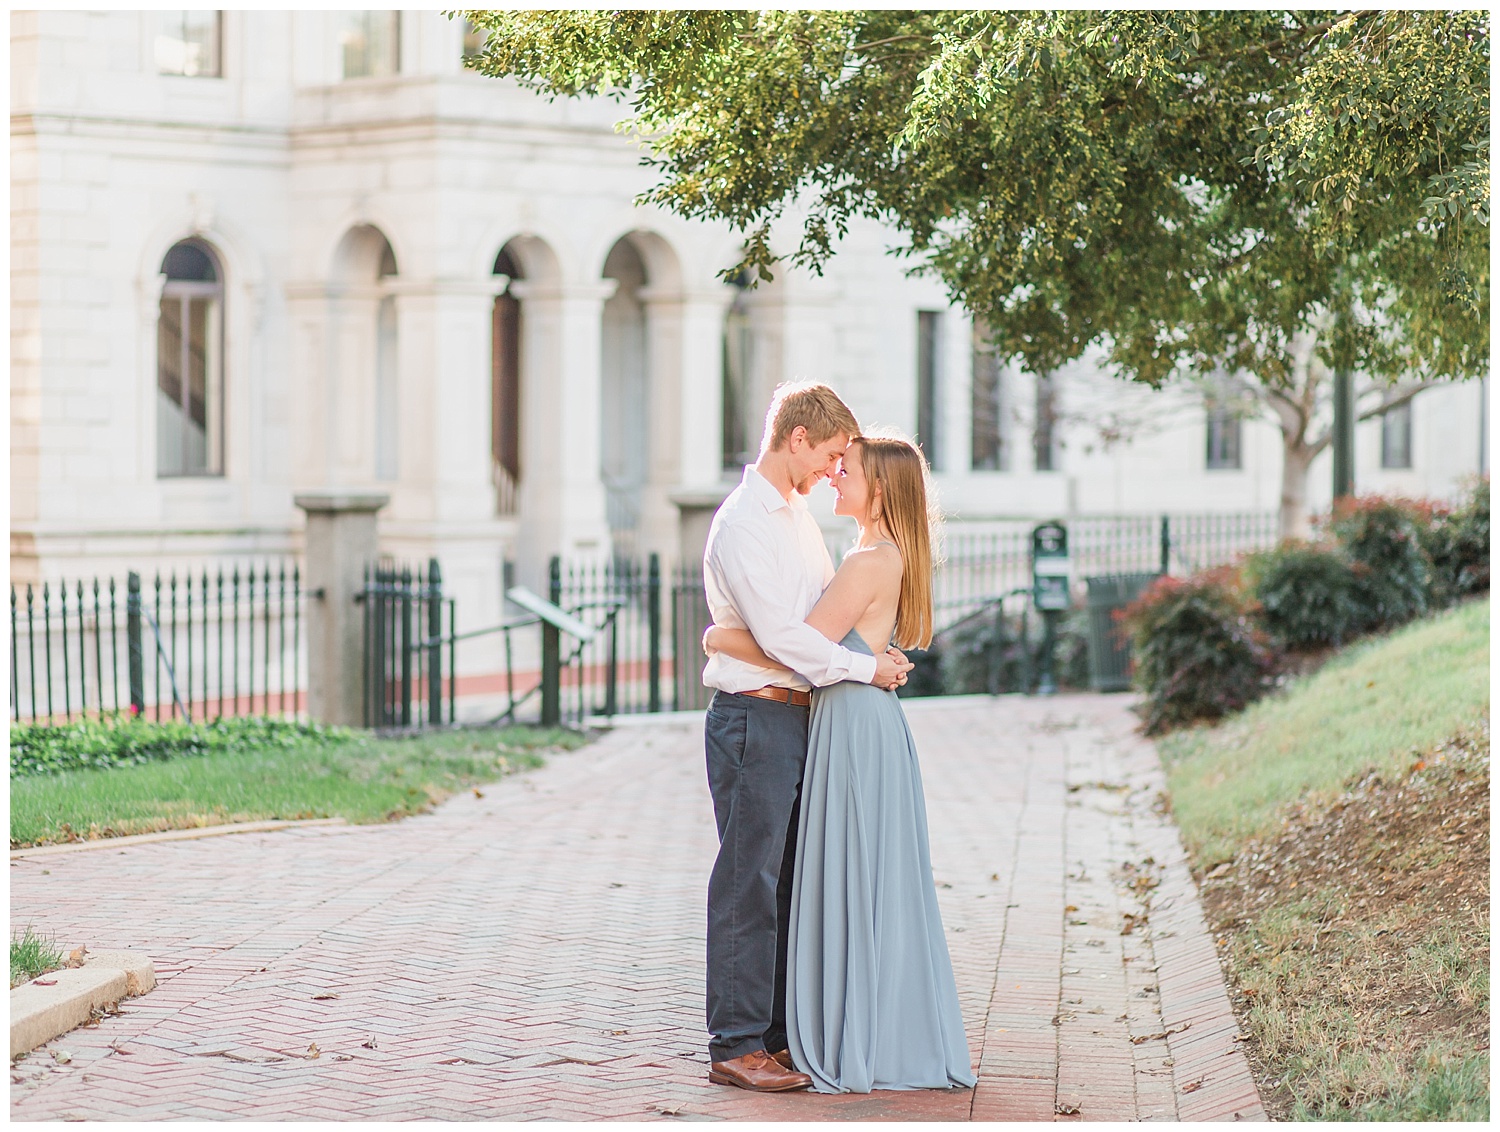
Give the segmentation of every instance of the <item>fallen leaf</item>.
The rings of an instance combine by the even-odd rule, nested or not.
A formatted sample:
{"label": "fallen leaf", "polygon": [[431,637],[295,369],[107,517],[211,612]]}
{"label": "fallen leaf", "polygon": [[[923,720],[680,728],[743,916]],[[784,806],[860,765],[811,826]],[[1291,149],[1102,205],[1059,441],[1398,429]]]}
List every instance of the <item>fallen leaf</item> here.
{"label": "fallen leaf", "polygon": [[377,1049],[377,1039],[373,1034],[366,1042],[361,1043],[362,1047],[373,1050]]}
{"label": "fallen leaf", "polygon": [[1185,1094],[1195,1092],[1203,1086],[1204,1082],[1204,1078],[1200,1078],[1183,1086],[1181,1092]]}
{"label": "fallen leaf", "polygon": [[1065,912],[1075,912],[1079,910],[1077,905],[1070,904],[1065,906]]}
{"label": "fallen leaf", "polygon": [[312,996],[312,1001],[320,1001],[333,1000],[339,998],[338,993],[324,992]]}
{"label": "fallen leaf", "polygon": [[56,985],[56,980],[38,978],[33,980],[33,985],[48,986]]}
{"label": "fallen leaf", "polygon": [[1055,1105],[1055,1113],[1058,1115],[1075,1115],[1081,1113],[1081,1104],[1058,1102]]}
{"label": "fallen leaf", "polygon": [[475,787],[472,791],[475,798],[478,799],[482,799],[484,796],[484,794],[479,788]]}
{"label": "fallen leaf", "polygon": [[115,1044],[111,1044],[108,1048],[112,1051],[122,1055],[130,1055],[134,1052]]}
{"label": "fallen leaf", "polygon": [[70,1052],[65,1050],[52,1050],[51,1052],[55,1061],[60,1064],[68,1064],[72,1060]]}
{"label": "fallen leaf", "polygon": [[311,1043],[304,1057],[309,1060],[316,1059],[320,1056],[320,1051],[316,1043]]}
{"label": "fallen leaf", "polygon": [[70,968],[76,968],[84,965],[85,958],[87,951],[86,947],[81,946],[74,949],[69,953],[66,964]]}
{"label": "fallen leaf", "polygon": [[1131,1044],[1138,1045],[1148,1041],[1164,1039],[1171,1035],[1181,1033],[1190,1028],[1190,1023],[1185,1022],[1181,1026],[1166,1029],[1160,1032],[1130,1037]]}

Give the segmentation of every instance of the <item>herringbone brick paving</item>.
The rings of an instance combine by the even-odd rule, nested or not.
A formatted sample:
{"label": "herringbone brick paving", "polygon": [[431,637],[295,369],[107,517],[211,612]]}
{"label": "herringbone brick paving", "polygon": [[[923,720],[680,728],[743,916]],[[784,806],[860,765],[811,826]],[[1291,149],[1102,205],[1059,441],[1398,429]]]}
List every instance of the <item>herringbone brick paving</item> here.
{"label": "herringbone brick paving", "polygon": [[851,1119],[856,1120],[1263,1119],[1175,830],[1149,805],[1162,784],[1153,749],[1134,735],[1125,699],[1076,696],[1045,700],[965,698],[908,705],[924,766],[934,871],[979,1085],[973,1090],[763,1096],[709,1084],[702,1026],[704,890],[715,847],[698,721],[677,719],[619,728],[584,749],[393,826],[305,828],[11,860],[12,921],[52,931],[65,944],[143,950],[155,960],[160,987],[97,1025],[76,1031],[12,1064],[12,1119]]}

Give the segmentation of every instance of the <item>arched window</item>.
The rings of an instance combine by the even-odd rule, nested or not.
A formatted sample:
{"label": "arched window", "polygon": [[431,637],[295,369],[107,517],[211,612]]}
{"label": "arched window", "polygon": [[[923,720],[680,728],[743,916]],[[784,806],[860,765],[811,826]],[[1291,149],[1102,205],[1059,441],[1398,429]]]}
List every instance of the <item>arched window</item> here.
{"label": "arched window", "polygon": [[[399,475],[399,440],[398,323],[396,298],[389,293],[381,293],[376,310],[375,392],[375,474],[379,481],[395,481]],[[384,292],[389,280],[397,278],[398,272],[393,252],[387,240],[382,246],[376,286]]]}
{"label": "arched window", "polygon": [[509,292],[510,281],[522,278],[521,268],[509,251],[502,248],[497,257],[491,273],[504,279],[504,286],[494,300],[492,311],[492,413],[491,424],[492,470],[496,493],[497,514],[507,515],[516,513],[516,496],[521,474],[520,445],[521,327],[521,302]]}
{"label": "arched window", "polygon": [[722,339],[721,371],[722,397],[721,433],[723,470],[738,475],[745,465],[755,460],[756,452],[752,445],[760,439],[752,435],[755,356],[755,341],[749,307],[749,277],[741,271],[730,280],[736,290],[734,299],[725,315]]}
{"label": "arched window", "polygon": [[640,522],[643,489],[647,480],[650,437],[649,398],[649,362],[647,352],[647,313],[639,294],[649,281],[646,266],[635,244],[623,237],[611,249],[603,267],[603,278],[617,281],[614,293],[603,303],[601,329],[600,474],[606,488],[606,512],[616,552],[631,552]]}
{"label": "arched window", "polygon": [[158,326],[157,464],[159,477],[223,475],[223,280],[214,251],[204,242],[192,238],[170,248],[160,270],[166,278],[161,297]]}

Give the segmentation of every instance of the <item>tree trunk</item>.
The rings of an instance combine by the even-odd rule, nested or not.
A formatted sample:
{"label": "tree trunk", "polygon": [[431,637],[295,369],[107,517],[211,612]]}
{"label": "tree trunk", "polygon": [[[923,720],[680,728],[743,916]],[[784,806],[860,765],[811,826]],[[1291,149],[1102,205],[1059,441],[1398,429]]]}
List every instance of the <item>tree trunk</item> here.
{"label": "tree trunk", "polygon": [[1310,538],[1311,532],[1306,497],[1309,468],[1319,448],[1295,442],[1291,437],[1285,437],[1282,482],[1279,513],[1279,532],[1281,538]]}

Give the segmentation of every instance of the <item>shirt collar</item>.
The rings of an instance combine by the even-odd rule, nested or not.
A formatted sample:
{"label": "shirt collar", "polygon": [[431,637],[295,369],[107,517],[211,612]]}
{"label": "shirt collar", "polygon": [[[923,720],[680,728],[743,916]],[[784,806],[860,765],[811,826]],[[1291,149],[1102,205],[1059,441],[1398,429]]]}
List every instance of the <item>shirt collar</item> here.
{"label": "shirt collar", "polygon": [[793,492],[790,501],[782,496],[780,492],[751,465],[746,465],[743,473],[742,484],[750,495],[764,506],[769,513],[785,507],[795,510],[806,507],[806,501],[797,492]]}

